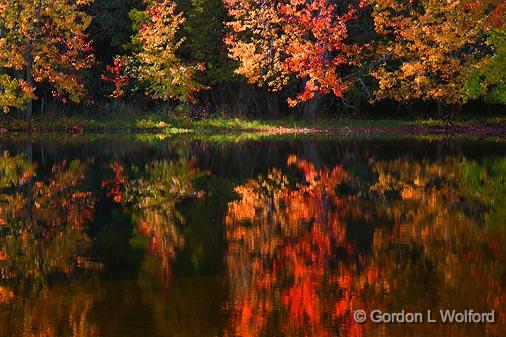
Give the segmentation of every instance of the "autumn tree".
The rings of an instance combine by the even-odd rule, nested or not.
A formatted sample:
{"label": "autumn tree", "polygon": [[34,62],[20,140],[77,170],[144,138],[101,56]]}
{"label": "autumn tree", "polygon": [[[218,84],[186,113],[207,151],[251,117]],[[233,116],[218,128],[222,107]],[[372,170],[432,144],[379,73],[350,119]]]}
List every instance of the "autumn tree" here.
{"label": "autumn tree", "polygon": [[262,86],[266,85],[274,90],[280,90],[288,84],[289,74],[283,66],[284,56],[283,52],[286,47],[289,38],[283,30],[283,20],[280,14],[283,1],[261,0],[224,0],[231,20],[227,24],[231,31],[227,36],[225,40],[228,46],[229,56],[233,59],[239,61],[239,65],[235,71],[246,78],[251,83]]}
{"label": "autumn tree", "polygon": [[482,98],[489,103],[506,104],[506,22],[504,13],[506,9],[506,4],[496,1],[496,5],[495,9],[491,11],[487,18],[486,25],[490,28],[487,41],[487,44],[492,51],[492,53],[486,57],[479,67],[472,69],[463,91],[467,99],[477,99]]}
{"label": "autumn tree", "polygon": [[348,29],[347,25],[355,16],[356,10],[353,6],[348,7],[344,3],[344,9],[339,7],[339,4],[329,0],[317,0],[313,1],[291,0],[282,10],[287,22],[285,29],[286,33],[293,36],[286,50],[286,58],[284,65],[288,71],[304,81],[304,91],[294,100],[289,100],[289,105],[294,106],[300,102],[311,99],[317,94],[333,94],[337,97],[343,96],[351,82],[344,79],[342,75],[344,67],[352,65],[352,55],[359,52],[359,48],[346,42],[348,35]]}
{"label": "autumn tree", "polygon": [[379,84],[376,94],[376,99],[392,99],[400,102],[419,99],[424,100],[435,100],[439,102],[451,104],[462,104],[465,99],[462,90],[471,69],[480,65],[484,56],[489,52],[486,43],[486,17],[490,9],[484,4],[491,1],[447,1],[429,0],[411,1],[389,0],[376,0],[373,14],[376,30],[384,39],[378,46],[378,58],[381,62],[373,73]]}
{"label": "autumn tree", "polygon": [[69,0],[40,0],[36,1],[28,0],[1,0],[0,5],[0,104],[5,112],[12,108],[27,107],[27,119],[31,119],[32,109],[32,101],[37,98],[36,89],[45,82],[51,86],[53,95],[64,101],[68,99],[76,103],[81,102],[86,94],[81,71],[88,68],[92,62],[91,45],[85,32],[91,22],[91,18],[81,11],[82,7],[92,2],[92,0],[73,1]]}
{"label": "autumn tree", "polygon": [[228,24],[231,30],[226,40],[231,58],[240,62],[236,72],[246,77],[249,82],[260,85],[266,85],[273,90],[277,91],[286,87],[290,80],[295,79],[303,82],[303,92],[287,102],[292,106],[312,98],[316,95],[332,93],[339,98],[348,90],[349,82],[342,77],[343,68],[353,63],[350,56],[358,51],[357,47],[347,43],[348,33],[347,25],[355,16],[356,9],[343,3],[339,4],[326,0],[305,1],[299,0],[273,1],[264,0],[225,0],[231,20]]}
{"label": "autumn tree", "polygon": [[201,64],[193,64],[183,61],[178,55],[178,51],[186,39],[179,34],[185,19],[183,12],[177,12],[175,2],[168,0],[148,0],[145,11],[132,11],[131,16],[138,30],[131,40],[135,50],[132,56],[127,58],[126,71],[144,85],[146,94],[155,99],[169,100],[175,99],[187,102],[194,101],[194,94],[205,87],[195,80],[196,73],[205,69]]}

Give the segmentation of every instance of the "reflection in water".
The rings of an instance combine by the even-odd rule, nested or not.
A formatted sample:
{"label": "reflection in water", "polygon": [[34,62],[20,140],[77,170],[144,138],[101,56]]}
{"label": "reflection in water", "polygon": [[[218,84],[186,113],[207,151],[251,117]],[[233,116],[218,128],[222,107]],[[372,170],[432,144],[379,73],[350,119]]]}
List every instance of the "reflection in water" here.
{"label": "reflection in water", "polygon": [[[464,310],[470,308],[481,312],[495,310],[497,323],[485,326],[461,325],[452,325],[452,335],[473,336],[479,334],[491,334],[504,335],[506,314],[506,278],[504,231],[492,224],[491,219],[495,219],[496,201],[503,200],[506,189],[504,183],[497,185],[494,193],[476,193],[476,187],[470,186],[470,167],[476,166],[476,162],[461,162],[455,158],[448,157],[437,163],[421,162],[415,163],[400,159],[387,162],[378,161],[371,163],[378,176],[378,180],[370,189],[379,195],[377,212],[385,215],[392,227],[388,230],[380,229],[375,232],[374,247],[374,257],[385,272],[385,283],[389,284],[391,293],[389,303],[399,306],[404,301],[411,301],[411,308],[448,309]],[[504,181],[505,170],[490,170],[482,166],[483,173],[488,174],[490,180],[482,180],[481,187],[487,189],[486,185],[498,180]],[[448,326],[435,325],[441,332],[448,331]],[[497,165],[505,167],[502,159]]]}
{"label": "reflection in water", "polygon": [[[93,265],[84,254],[89,246],[90,240],[84,230],[85,224],[93,220],[94,201],[90,192],[86,191],[82,185],[87,165],[78,161],[68,163],[64,161],[54,165],[50,178],[46,181],[36,179],[35,166],[23,156],[10,156],[6,151],[0,163],[1,187],[3,192],[0,196],[2,202],[0,224],[1,235],[0,240],[2,256],[0,263],[1,287],[1,302],[11,303],[11,315],[15,315],[14,326],[3,323],[2,326],[12,329],[11,334],[22,336],[58,336],[63,332],[62,327],[68,328],[71,336],[98,336],[96,328],[87,321],[86,317],[96,296],[80,292],[77,298],[67,296],[67,292],[47,288],[51,278],[60,273],[69,277],[78,268],[88,268]],[[35,298],[25,298],[22,294],[27,291],[35,293]],[[61,317],[68,317],[68,320],[60,321]]]}
{"label": "reflection in water", "polygon": [[[338,157],[331,146],[302,141],[291,144],[244,144],[224,145],[202,144],[141,147],[116,154],[104,148],[93,147],[93,151],[57,149],[52,158],[29,147],[10,147],[0,159],[0,336],[348,336],[506,336],[506,229],[504,225],[506,198],[506,156],[464,155],[415,156],[410,148],[388,155],[370,145],[341,144]],[[480,312],[495,310],[497,324],[356,324],[353,319],[354,309],[415,312],[444,309],[470,309]]]}
{"label": "reflection in water", "polygon": [[340,333],[349,336],[362,336],[362,327],[351,319],[351,311],[361,307],[360,295],[366,285],[374,283],[378,273],[374,265],[368,264],[346,239],[346,223],[364,217],[360,212],[357,198],[353,196],[339,196],[337,191],[350,177],[340,165],[330,170],[318,170],[310,163],[291,155],[287,162],[303,171],[306,181],[291,188],[288,184],[288,178],[277,169],[273,169],[266,178],[260,177],[236,188],[241,200],[230,203],[226,221],[229,246],[227,262],[231,287],[233,311],[229,336],[259,336],[266,330],[278,329],[287,335],[308,336],[333,336],[337,334],[328,328],[339,326]]}
{"label": "reflection in water", "polygon": [[2,234],[0,240],[2,247],[1,273],[3,281],[19,285],[17,281],[21,279],[29,280],[34,287],[42,285],[53,272],[71,274],[81,264],[86,264],[86,259],[83,255],[90,241],[84,230],[85,224],[93,220],[94,201],[90,192],[82,186],[86,165],[78,161],[59,163],[53,167],[51,176],[48,181],[36,180],[34,164],[29,164],[23,156],[11,156],[6,152],[0,163],[2,175],[2,188],[5,192],[0,195],[2,202],[0,223]]}
{"label": "reflection in water", "polygon": [[70,286],[58,285],[49,287],[45,286],[38,292],[36,296],[23,298],[18,296],[14,299],[8,314],[2,311],[0,317],[2,324],[0,331],[2,336],[43,337],[65,336],[80,337],[96,337],[101,336],[98,325],[92,320],[90,316],[93,305],[97,303],[101,296],[100,285],[94,280],[87,280],[86,283],[80,282],[72,282]]}
{"label": "reflection in water", "polygon": [[[147,277],[160,276],[165,289],[171,277],[171,264],[176,255],[176,251],[181,249],[184,244],[184,239],[177,225],[184,224],[185,220],[181,213],[176,208],[177,203],[186,198],[203,196],[202,192],[196,192],[193,187],[193,181],[202,175],[199,170],[194,168],[191,162],[184,160],[175,162],[161,161],[152,163],[146,166],[143,176],[126,184],[123,200],[130,202],[134,208],[133,221],[136,225],[132,240],[138,245],[146,246],[148,252],[143,263],[143,267],[148,273]],[[114,188],[118,185],[114,185],[112,194],[114,194]],[[114,177],[119,177],[116,172]],[[115,200],[119,198],[114,195]]]}
{"label": "reflection in water", "polygon": [[[305,183],[291,187],[286,176],[277,169],[272,169],[266,178],[262,176],[236,188],[241,200],[230,203],[226,221],[229,246],[227,258],[232,310],[229,336],[259,336],[268,333],[294,336],[433,335],[450,331],[453,335],[470,336],[482,333],[504,333],[504,324],[481,326],[458,325],[412,326],[356,324],[351,317],[352,311],[360,309],[388,312],[404,310],[414,312],[443,309],[495,311],[500,323],[505,317],[505,251],[502,245],[504,233],[497,228],[478,224],[484,209],[495,209],[493,200],[504,198],[504,183],[493,196],[474,191],[467,186],[470,163],[461,163],[455,158],[447,158],[440,163],[411,162],[404,158],[385,162],[371,159],[371,167],[378,177],[366,192],[340,193],[343,184],[352,179],[338,164],[331,172],[324,170],[317,171],[312,164],[290,156],[288,165],[295,165],[304,172]],[[360,253],[347,231],[364,224],[374,230],[374,238],[369,252]],[[505,170],[494,170],[500,175],[494,179],[504,179]],[[496,218],[492,211],[486,218]]]}

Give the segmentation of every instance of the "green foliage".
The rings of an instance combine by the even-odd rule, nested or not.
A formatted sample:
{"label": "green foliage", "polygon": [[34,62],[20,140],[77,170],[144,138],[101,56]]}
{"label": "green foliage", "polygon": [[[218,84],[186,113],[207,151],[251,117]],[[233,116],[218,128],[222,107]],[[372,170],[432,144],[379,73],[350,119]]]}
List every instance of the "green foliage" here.
{"label": "green foliage", "polygon": [[486,216],[486,224],[491,227],[496,227],[500,226],[505,227],[504,219],[506,219],[506,208],[503,206],[506,205],[506,159],[502,158],[490,158],[479,162],[473,161],[464,161],[462,164],[462,173],[466,184],[473,196],[485,205],[489,210]]}
{"label": "green foliage", "polygon": [[132,182],[128,187],[126,193],[126,199],[132,202],[142,209],[159,206],[167,209],[170,215],[173,211],[175,206],[181,199],[197,195],[193,188],[193,181],[202,175],[192,167],[190,162],[183,160],[175,162],[162,161],[153,163],[145,167],[145,170],[147,178],[140,178]]}
{"label": "green foliage", "polygon": [[28,163],[24,155],[11,156],[8,152],[4,152],[1,158],[0,173],[0,188],[10,188],[18,185],[24,180],[23,176],[32,176],[33,166]]}
{"label": "green foliage", "polygon": [[184,59],[193,60],[204,65],[206,71],[198,74],[197,78],[204,84],[208,86],[226,82],[235,79],[232,62],[228,57],[226,49],[223,43],[222,38],[224,27],[223,23],[226,19],[226,11],[221,0],[180,0],[176,2],[187,15],[187,19],[182,28],[187,39],[181,50]]}
{"label": "green foliage", "polygon": [[143,84],[145,93],[154,99],[169,100],[174,99],[185,102],[194,102],[194,94],[204,88],[195,77],[197,72],[204,70],[202,65],[186,62],[178,56],[178,51],[186,39],[179,37],[180,29],[186,20],[184,14],[176,11],[176,4],[169,0],[158,2],[148,2],[148,7],[142,12],[136,11],[132,12],[131,17],[134,22],[136,32],[132,39],[134,53],[128,59],[126,67],[129,74]]}
{"label": "green foliage", "polygon": [[471,72],[470,76],[463,89],[464,95],[469,99],[478,99],[482,98],[487,102],[499,104],[506,104],[506,30],[491,32],[488,43],[494,51],[494,55],[487,58],[480,67]]}
{"label": "green foliage", "polygon": [[[129,13],[129,17],[131,21],[131,28],[133,32],[137,32],[143,24],[144,24],[149,21],[149,16],[147,12],[145,10],[141,9],[132,9]],[[131,40],[132,36],[130,36]]]}
{"label": "green foliage", "polygon": [[140,12],[139,10],[143,5],[143,0],[95,0],[89,11],[94,17],[94,21],[90,29],[95,44],[105,48],[97,48],[96,53],[98,57],[107,57],[111,58],[117,53],[123,50],[124,46],[129,43],[131,36],[136,28],[132,23],[130,17],[130,13],[136,12]]}
{"label": "green foliage", "polygon": [[19,89],[21,84],[19,80],[12,77],[6,74],[0,74],[0,83],[2,84],[0,87],[0,106],[4,112],[8,112],[11,107],[21,107],[26,105],[28,101],[30,96],[26,95],[23,95],[21,90]]}

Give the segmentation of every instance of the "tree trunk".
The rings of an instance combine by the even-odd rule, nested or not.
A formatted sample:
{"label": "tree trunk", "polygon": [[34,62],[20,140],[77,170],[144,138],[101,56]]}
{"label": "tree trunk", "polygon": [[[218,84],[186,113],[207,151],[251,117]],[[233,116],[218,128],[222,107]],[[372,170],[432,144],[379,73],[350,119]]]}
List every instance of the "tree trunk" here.
{"label": "tree trunk", "polygon": [[[26,109],[26,119],[29,123],[31,125],[33,110],[33,99],[30,97],[27,104]],[[27,82],[31,88],[34,88],[34,83],[31,65],[30,65],[28,66],[27,67]]]}
{"label": "tree trunk", "polygon": [[[33,76],[33,64],[32,47],[32,43],[27,41],[26,46],[27,44],[26,67],[26,81],[30,87],[31,88],[35,89],[35,82]],[[30,97],[27,104],[26,109],[26,119],[28,122],[31,129],[32,116],[33,112],[33,99],[34,98]]]}
{"label": "tree trunk", "polygon": [[316,119],[318,114],[318,111],[322,98],[321,94],[317,93],[312,99],[304,103],[303,112],[304,110],[304,115],[310,118],[311,119]]}
{"label": "tree trunk", "polygon": [[439,101],[437,101],[437,114],[439,118],[444,118],[443,113],[443,103]]}
{"label": "tree trunk", "polygon": [[[33,37],[34,33],[38,33],[39,28],[40,30],[41,14],[42,4],[42,0],[39,0],[36,8],[35,17],[37,22],[31,35],[32,35],[31,40],[26,42],[27,51],[26,60],[27,65],[26,66],[26,80],[29,86],[35,90],[35,82],[33,76],[33,67],[34,63],[33,54],[33,47],[34,39]],[[28,121],[30,130],[31,130],[31,126],[33,110],[33,99],[31,96],[27,104],[26,111],[26,120]]]}
{"label": "tree trunk", "polygon": [[280,110],[279,101],[277,94],[275,93],[270,92],[266,92],[267,113],[269,118],[278,118],[280,114]]}
{"label": "tree trunk", "polygon": [[41,98],[40,107],[40,118],[42,118],[42,116],[43,116],[45,112],[46,106],[47,95],[44,92],[44,96]]}
{"label": "tree trunk", "polygon": [[355,118],[359,116],[361,112],[363,104],[363,99],[361,96],[357,95],[355,96],[353,96],[353,100],[352,115]]}

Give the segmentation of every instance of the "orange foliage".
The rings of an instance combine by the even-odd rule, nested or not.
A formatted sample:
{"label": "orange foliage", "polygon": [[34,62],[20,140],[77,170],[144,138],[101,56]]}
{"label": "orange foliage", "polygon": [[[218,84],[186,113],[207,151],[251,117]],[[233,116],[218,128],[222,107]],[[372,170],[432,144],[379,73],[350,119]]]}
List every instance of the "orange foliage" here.
{"label": "orange foliage", "polygon": [[233,312],[229,336],[259,336],[269,325],[268,318],[277,315],[277,304],[281,303],[283,312],[279,328],[287,335],[295,334],[303,336],[331,336],[336,335],[330,328],[334,322],[339,324],[353,336],[361,336],[362,328],[351,319],[352,310],[360,306],[357,300],[357,293],[363,290],[367,284],[374,283],[378,271],[371,266],[357,276],[355,263],[338,262],[337,267],[331,267],[335,262],[336,249],[345,252],[350,257],[355,255],[353,245],[346,240],[345,220],[358,216],[353,198],[340,197],[335,190],[350,178],[340,165],[330,170],[318,170],[309,162],[290,156],[287,164],[295,166],[304,173],[305,183],[299,184],[294,188],[289,187],[287,178],[277,169],[271,170],[267,178],[260,177],[236,188],[241,200],[229,203],[229,211],[226,218],[228,247],[227,262],[233,295],[232,304]]}
{"label": "orange foliage", "polygon": [[3,303],[9,302],[13,297],[14,299],[14,294],[11,290],[0,286],[0,304]]}
{"label": "orange foliage", "polygon": [[118,98],[124,96],[125,92],[124,93],[125,87],[129,82],[130,79],[128,75],[123,74],[125,65],[125,58],[117,57],[113,60],[113,64],[106,67],[108,74],[106,75],[102,75],[101,78],[105,81],[110,82],[114,85],[114,89],[111,95],[112,98]]}
{"label": "orange foliage", "polygon": [[293,0],[288,4],[282,7],[282,11],[286,24],[284,28],[287,34],[291,36],[290,44],[286,47],[286,55],[285,66],[289,72],[306,81],[304,91],[294,100],[289,100],[289,105],[294,106],[298,103],[313,98],[315,94],[320,93],[325,94],[332,93],[337,97],[342,97],[347,90],[349,84],[340,77],[340,68],[351,63],[350,56],[354,53],[358,53],[360,49],[345,42],[348,37],[347,23],[355,17],[355,8],[351,7],[344,14],[338,14],[336,6],[329,0],[306,1],[302,0]]}
{"label": "orange foliage", "polygon": [[230,57],[240,62],[237,73],[243,75],[252,83],[269,86],[272,90],[279,90],[286,86],[290,78],[296,78],[304,81],[304,90],[294,99],[288,100],[291,106],[310,99],[319,93],[332,93],[340,98],[348,88],[348,83],[340,77],[341,67],[351,64],[350,55],[358,52],[358,48],[346,42],[348,32],[347,23],[354,19],[355,9],[351,7],[342,14],[330,0],[307,1],[297,0],[276,1],[260,0],[226,0],[225,4],[232,19],[228,24],[232,31],[225,40],[229,48]]}
{"label": "orange foliage", "polygon": [[[84,84],[81,71],[90,67],[94,60],[91,53],[92,49],[91,44],[85,33],[91,22],[91,17],[80,11],[83,5],[89,4],[91,0],[72,1],[66,0],[53,0],[50,4],[44,1],[18,0],[0,0],[0,26],[2,30],[0,41],[0,68],[11,71],[0,75],[0,102],[3,109],[7,111],[11,107],[19,108],[26,104],[28,100],[35,98],[34,92],[36,86],[46,81],[52,86],[54,96],[64,101],[68,98],[75,103],[80,102],[86,95]],[[10,76],[11,73],[26,74],[26,76]]]}
{"label": "orange foliage", "polygon": [[399,101],[407,101],[415,99],[430,100],[455,104],[463,103],[465,98],[462,92],[470,71],[476,68],[485,60],[483,56],[487,53],[488,48],[483,37],[490,27],[487,21],[499,23],[497,15],[503,12],[500,6],[489,15],[490,6],[494,7],[496,0],[436,1],[428,0],[416,1],[384,0],[374,0],[374,21],[377,33],[384,37],[384,43],[378,46],[378,58],[382,61],[379,67],[372,74],[379,82],[379,89],[376,93],[377,99],[393,99]]}
{"label": "orange foliage", "polygon": [[107,189],[107,196],[111,197],[115,203],[124,203],[123,189],[126,183],[128,183],[128,177],[124,175],[124,169],[121,163],[115,162],[110,165],[110,166],[114,173],[114,177],[110,179],[103,180],[101,183],[101,187]]}

